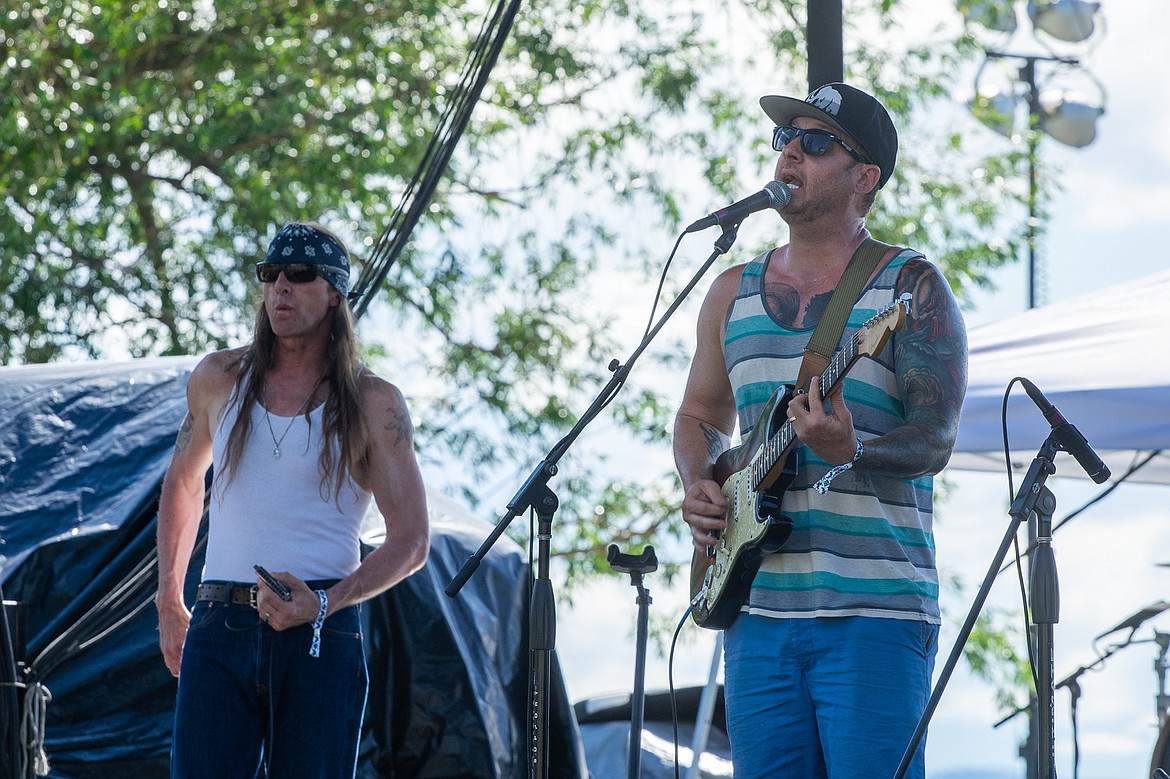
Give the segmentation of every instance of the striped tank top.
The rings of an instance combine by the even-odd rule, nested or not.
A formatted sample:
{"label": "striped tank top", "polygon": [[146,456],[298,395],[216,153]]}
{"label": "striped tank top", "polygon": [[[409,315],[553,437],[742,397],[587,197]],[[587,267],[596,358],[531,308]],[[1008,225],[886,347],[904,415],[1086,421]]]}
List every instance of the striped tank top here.
{"label": "striped tank top", "polygon": [[[903,480],[850,470],[835,477],[826,496],[819,495],[810,487],[832,467],[802,444],[794,450],[798,471],[782,500],[782,511],[794,521],[791,537],[781,551],[765,556],[743,610],[776,618],[859,616],[916,620],[939,624],[938,585],[932,524],[933,479],[929,476]],[[770,398],[781,386],[795,382],[812,329],[795,330],[776,323],[764,304],[763,280],[769,255],[766,251],[744,267],[740,287],[730,309],[723,352],[737,406],[741,435],[752,429]],[[904,423],[904,411],[894,371],[895,333],[879,356],[860,358],[840,384],[858,436],[864,443]],[[847,320],[841,340],[850,338],[862,325],[895,299],[897,277],[907,261],[923,255],[904,249],[868,284]]]}

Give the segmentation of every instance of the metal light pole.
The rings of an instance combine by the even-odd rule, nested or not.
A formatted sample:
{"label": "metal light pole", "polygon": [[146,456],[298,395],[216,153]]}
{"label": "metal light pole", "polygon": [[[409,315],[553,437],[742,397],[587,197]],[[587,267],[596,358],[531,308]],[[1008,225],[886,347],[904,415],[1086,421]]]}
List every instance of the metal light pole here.
{"label": "metal light pole", "polygon": [[[996,58],[1020,62],[1015,81],[1027,87],[1022,95],[1017,91],[982,93],[979,80],[985,69],[981,66],[976,77],[976,96],[971,108],[990,128],[1011,138],[1014,109],[1021,97],[1026,106],[1028,115],[1025,139],[1028,157],[1028,219],[1025,236],[1027,245],[1028,281],[1027,306],[1031,309],[1042,302],[1038,293],[1041,270],[1038,255],[1039,214],[1038,145],[1041,134],[1047,134],[1062,144],[1081,147],[1093,141],[1096,117],[1105,109],[1080,102],[1076,93],[1060,90],[1045,91],[1043,99],[1037,81],[1037,63],[1061,66],[1089,80],[1100,90],[1100,84],[1085,71],[1079,69],[1080,61],[1074,58],[1049,54],[1013,54],[986,48],[984,64]],[[1035,29],[1066,43],[1077,43],[1087,40],[1094,30],[1094,17],[1099,10],[1099,4],[1075,0],[1056,2],[1028,2],[1027,9]],[[978,3],[960,7],[969,22],[990,32],[1011,35],[1016,31],[1015,12],[1004,18],[990,12],[990,8]]]}
{"label": "metal light pole", "polygon": [[1041,110],[1039,92],[1036,79],[1036,62],[1050,62],[1073,66],[1080,65],[1079,60],[1064,57],[1035,55],[1020,55],[990,50],[985,52],[988,59],[1014,59],[1022,62],[1018,72],[1018,80],[1028,88],[1025,94],[1028,116],[1026,136],[1028,163],[1028,217],[1025,235],[1028,255],[1028,279],[1027,302],[1029,310],[1038,304],[1037,279],[1040,270],[1037,253],[1039,220],[1037,212],[1038,198],[1038,176],[1037,165],[1038,143],[1042,130],[1040,124]]}

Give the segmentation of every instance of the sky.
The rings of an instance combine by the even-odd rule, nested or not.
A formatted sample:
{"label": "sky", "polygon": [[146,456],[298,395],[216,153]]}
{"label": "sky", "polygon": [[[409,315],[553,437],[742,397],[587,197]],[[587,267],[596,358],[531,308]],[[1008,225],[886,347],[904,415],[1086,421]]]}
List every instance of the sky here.
{"label": "sky", "polygon": [[[1102,3],[1095,46],[1083,63],[1102,85],[1105,108],[1094,143],[1076,150],[1045,137],[1038,148],[1043,160],[1063,167],[1064,190],[1052,202],[1050,226],[1039,248],[1043,272],[1040,302],[1056,303],[1162,270],[1168,266],[1163,240],[1170,197],[1170,110],[1160,78],[1170,70],[1170,52],[1163,35],[1170,26],[1170,4],[1159,0],[1132,0]],[[1094,646],[1093,639],[1143,608],[1170,597],[1170,551],[1170,486],[1125,484],[1056,534],[1054,545],[1060,579],[1061,614],[1054,631],[1055,679],[1059,680],[1095,661],[1108,640]],[[1081,678],[1076,729],[1080,779],[1147,776],[1157,737],[1155,697],[1159,689],[1154,631],[1170,631],[1170,617],[1164,615],[1147,622],[1133,638],[1146,641],[1123,648]],[[1004,779],[1024,776],[1024,764],[1017,753],[1027,729],[1022,716],[994,728],[1008,712],[996,704],[991,686],[973,679],[961,663],[944,693],[928,734],[928,775],[945,779]],[[948,471],[949,495],[938,509],[936,531],[941,574],[962,577],[967,590],[943,596],[944,619],[937,664],[940,669],[951,651],[958,629],[1009,525],[1006,479],[1000,475]],[[613,576],[558,613],[558,651],[572,700],[632,689],[637,596],[628,576]],[[997,292],[977,294],[965,314],[970,329],[1011,316],[1027,307],[1026,276],[1022,263],[996,273]],[[715,647],[715,634],[688,625],[683,631],[674,666],[675,686],[703,684],[709,676]],[[1055,696],[1057,767],[1061,776],[1074,776],[1070,695],[1062,689]],[[647,574],[652,619],[675,624],[684,612],[686,595]],[[1048,482],[1057,499],[1059,520],[1097,495],[1101,488],[1083,479],[1058,477]],[[997,577],[987,605],[1018,620],[1020,596],[1013,574]],[[913,17],[923,28],[958,21],[951,3],[917,0]],[[645,663],[648,689],[667,688],[667,659],[652,647]],[[1010,52],[1037,53],[1024,15]],[[1012,143],[988,131],[989,143]],[[914,132],[902,127],[903,143]],[[649,298],[637,297],[640,312]]]}

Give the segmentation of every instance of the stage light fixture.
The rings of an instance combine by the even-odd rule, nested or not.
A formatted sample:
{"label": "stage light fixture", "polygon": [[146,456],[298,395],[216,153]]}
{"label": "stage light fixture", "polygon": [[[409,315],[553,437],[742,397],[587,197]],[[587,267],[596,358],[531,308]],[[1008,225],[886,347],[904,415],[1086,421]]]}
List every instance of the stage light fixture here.
{"label": "stage light fixture", "polygon": [[[1026,240],[1028,258],[1028,308],[1037,305],[1038,178],[1037,163],[1040,136],[1045,135],[1064,145],[1082,149],[1095,141],[1097,120],[1104,112],[1104,88],[1081,65],[1079,58],[1061,55],[1044,44],[1045,53],[1014,53],[986,48],[984,61],[976,73],[974,95],[967,104],[975,118],[993,131],[1014,141],[1023,140],[1027,145],[1029,189]],[[1096,30],[1096,16],[1101,4],[1082,0],[1028,0],[1025,7],[1038,43],[1038,31],[1059,41],[1078,43],[1088,40]],[[1015,30],[1016,9],[1023,2],[959,0],[958,9],[966,22],[1008,33]],[[1007,87],[983,83],[983,78],[990,62],[1018,62],[1018,67]],[[1087,81],[1101,94],[1099,104],[1095,105],[1080,92],[1057,87],[1057,83],[1068,83],[1071,78]],[[1028,122],[1017,131],[1017,115],[1026,115]]]}
{"label": "stage light fixture", "polygon": [[1074,43],[1084,41],[1092,35],[1095,29],[1095,14],[1100,8],[1100,3],[1081,0],[1031,0],[1027,5],[1027,11],[1034,27],[1059,40]]}
{"label": "stage light fixture", "polygon": [[1046,90],[1039,93],[1039,126],[1043,132],[1064,145],[1080,148],[1089,145],[1096,139],[1096,119],[1104,113],[1104,108],[1090,104],[1085,96],[1077,92],[1062,90]]}
{"label": "stage light fixture", "polygon": [[1015,137],[1015,117],[1022,100],[1019,95],[993,87],[982,86],[968,102],[968,107],[973,116],[980,122],[995,132],[1009,139]]}

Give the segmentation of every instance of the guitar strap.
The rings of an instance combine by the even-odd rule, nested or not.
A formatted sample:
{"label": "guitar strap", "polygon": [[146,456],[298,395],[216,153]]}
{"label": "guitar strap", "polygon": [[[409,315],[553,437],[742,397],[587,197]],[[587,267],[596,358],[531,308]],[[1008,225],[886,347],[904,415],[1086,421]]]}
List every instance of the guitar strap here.
{"label": "guitar strap", "polygon": [[837,347],[848,316],[877,265],[891,247],[868,236],[855,251],[831,297],[824,313],[806,347],[796,385],[797,390],[807,391],[811,376],[823,374]]}

